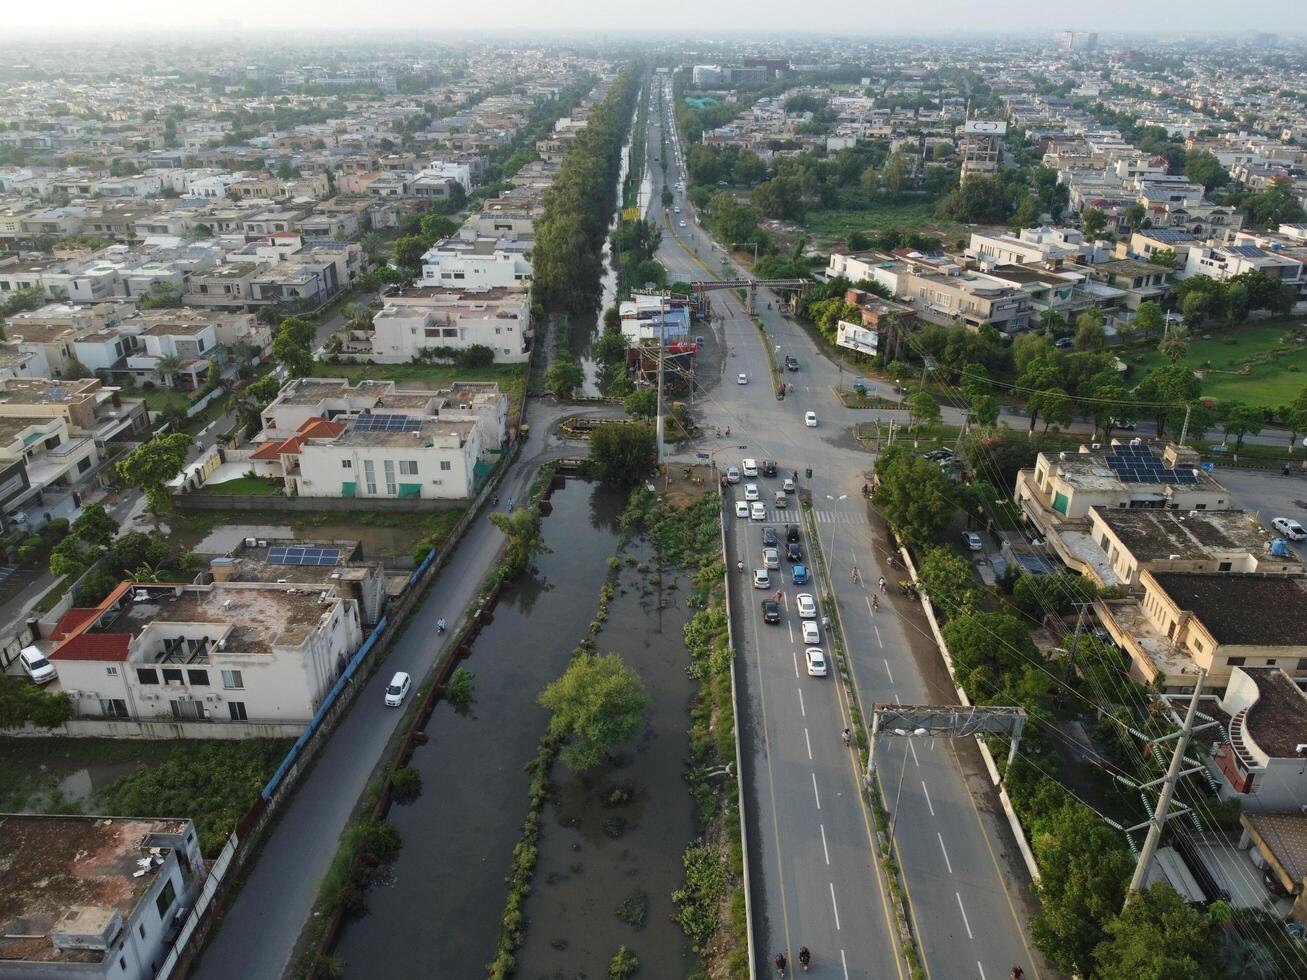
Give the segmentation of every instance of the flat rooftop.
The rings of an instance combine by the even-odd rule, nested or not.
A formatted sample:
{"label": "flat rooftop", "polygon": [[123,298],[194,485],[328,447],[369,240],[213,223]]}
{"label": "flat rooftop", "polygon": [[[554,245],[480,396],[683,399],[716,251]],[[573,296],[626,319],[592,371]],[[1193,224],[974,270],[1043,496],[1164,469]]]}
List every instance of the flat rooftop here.
{"label": "flat rooftop", "polygon": [[1297,576],[1251,574],[1148,572],[1180,609],[1193,613],[1219,644],[1281,646],[1307,648],[1307,579]]}
{"label": "flat rooftop", "polygon": [[56,380],[44,379],[15,379],[6,380],[0,388],[0,400],[23,404],[67,404],[95,396],[104,390],[97,379]]}
{"label": "flat rooftop", "polygon": [[1258,746],[1269,755],[1276,758],[1297,758],[1297,745],[1307,743],[1307,697],[1284,671],[1277,667],[1243,667],[1242,670],[1254,680],[1258,687],[1259,697],[1248,712],[1246,726]]}
{"label": "flat rooftop", "polygon": [[427,417],[421,419],[417,428],[393,431],[376,429],[359,429],[352,425],[348,430],[334,440],[333,445],[359,447],[407,447],[430,448],[434,440],[456,437],[461,446],[476,428],[476,422]]}
{"label": "flat rooftop", "polygon": [[[1136,559],[1142,562],[1165,560],[1174,554],[1185,558],[1205,558],[1234,553],[1264,553],[1268,540],[1251,522],[1247,513],[1239,510],[1209,510],[1190,512],[1154,509],[1096,508],[1090,509],[1117,537]],[[1290,550],[1283,560],[1296,561],[1298,556]]]}
{"label": "flat rooftop", "polygon": [[[56,933],[103,934],[118,913],[126,920],[153,883],[157,869],[151,863],[151,847],[159,846],[153,835],[182,836],[191,824],[185,819],[141,819],[4,814],[0,816],[0,960],[100,963],[105,951],[94,949],[59,950],[50,938]],[[135,877],[145,860],[146,873]]]}

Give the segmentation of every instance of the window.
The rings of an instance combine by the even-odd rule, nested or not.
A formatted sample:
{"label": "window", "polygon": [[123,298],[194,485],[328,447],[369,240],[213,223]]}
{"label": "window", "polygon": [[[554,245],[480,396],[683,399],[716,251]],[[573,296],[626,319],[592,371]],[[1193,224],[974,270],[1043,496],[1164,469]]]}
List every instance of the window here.
{"label": "window", "polygon": [[146,936],[144,924],[142,923],[138,925],[138,933],[143,940]]}
{"label": "window", "polygon": [[229,713],[231,720],[236,720],[240,721],[247,720],[246,706],[243,702],[234,702],[228,702]]}
{"label": "window", "polygon": [[164,919],[175,900],[176,896],[175,882],[170,876],[156,900],[156,905],[160,918]]}
{"label": "window", "polygon": [[352,469],[352,460],[346,459],[342,459],[341,464],[343,469]]}
{"label": "window", "polygon": [[187,669],[187,682],[192,685],[205,686],[209,686],[209,677],[206,670],[200,669]]}
{"label": "window", "polygon": [[1243,657],[1230,657],[1227,661],[1227,665],[1232,667],[1237,666],[1243,666],[1247,659]]}
{"label": "window", "polygon": [[1218,563],[1218,571],[1225,572],[1230,571],[1232,567],[1232,563],[1228,561]]}
{"label": "window", "polygon": [[452,467],[451,461],[442,460],[440,463],[440,471],[450,471]]}
{"label": "window", "polygon": [[1270,667],[1271,666],[1277,666],[1277,659],[1273,658],[1269,658],[1266,662],[1266,666]]}
{"label": "window", "polygon": [[119,670],[117,666],[106,666],[106,675],[111,676],[118,676]]}
{"label": "window", "polygon": [[370,495],[375,495],[377,492],[377,486],[373,461],[369,460],[364,460],[364,472],[366,484],[366,492]]}
{"label": "window", "polygon": [[137,668],[138,682],[143,685],[155,685],[159,684],[158,671],[152,668]]}
{"label": "window", "polygon": [[164,668],[162,672],[164,683],[181,683],[183,679],[183,674],[181,669],[177,668]]}
{"label": "window", "polygon": [[102,716],[108,718],[113,718],[126,719],[128,715],[126,704],[123,699],[102,699],[99,700]]}
{"label": "window", "polygon": [[78,473],[84,473],[91,468],[91,461],[89,457],[87,457],[78,462],[77,469]]}
{"label": "window", "polygon": [[398,491],[396,481],[394,461],[388,459],[384,461],[384,472],[386,484],[386,494],[394,497]]}
{"label": "window", "polygon": [[399,471],[401,475],[407,475],[412,476],[418,474],[418,464],[416,460],[401,460],[399,463]]}
{"label": "window", "polygon": [[1300,671],[1307,670],[1307,658],[1300,658],[1297,663],[1296,670]]}
{"label": "window", "polygon": [[238,690],[243,689],[243,679],[241,670],[221,670],[223,688],[229,690]]}

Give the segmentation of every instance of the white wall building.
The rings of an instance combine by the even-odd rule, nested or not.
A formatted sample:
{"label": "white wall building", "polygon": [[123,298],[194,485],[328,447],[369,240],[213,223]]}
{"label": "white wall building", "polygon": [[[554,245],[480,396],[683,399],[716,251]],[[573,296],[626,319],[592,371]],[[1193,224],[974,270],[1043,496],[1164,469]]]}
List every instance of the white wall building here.
{"label": "white wall building", "polygon": [[416,287],[387,296],[385,307],[374,316],[372,333],[355,348],[347,340],[345,352],[365,354],[382,363],[404,363],[430,349],[444,347],[462,351],[477,344],[491,347],[497,363],[519,363],[528,359],[531,333],[529,295],[525,289],[516,288],[466,292]]}
{"label": "white wall building", "polygon": [[515,241],[480,236],[474,237],[451,237],[435,243],[422,257],[423,269],[422,282],[424,286],[480,291],[529,283],[532,270],[527,254],[534,243],[529,239]]}

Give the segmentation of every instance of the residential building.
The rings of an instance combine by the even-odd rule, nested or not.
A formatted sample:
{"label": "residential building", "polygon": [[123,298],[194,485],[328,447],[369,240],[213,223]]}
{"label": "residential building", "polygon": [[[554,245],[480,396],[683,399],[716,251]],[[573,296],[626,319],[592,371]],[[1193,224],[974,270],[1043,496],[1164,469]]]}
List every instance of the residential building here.
{"label": "residential building", "polygon": [[350,334],[343,348],[344,353],[358,353],[382,363],[403,363],[434,349],[465,350],[476,345],[491,347],[497,363],[516,363],[528,360],[531,336],[529,295],[525,289],[513,287],[474,292],[418,287],[387,295],[383,309],[374,316],[372,331],[361,336]]}
{"label": "residential building", "polygon": [[962,271],[956,266],[948,266],[942,271],[910,262],[906,271],[898,276],[897,298],[908,300],[923,319],[947,325],[960,322],[973,330],[988,324],[1009,335],[1030,327],[1031,302],[1028,295],[1022,290],[984,273]]}
{"label": "residential building", "polygon": [[1137,310],[1141,303],[1147,301],[1161,302],[1167,294],[1172,273],[1170,269],[1141,260],[1126,258],[1101,263],[1085,268],[1084,273],[1093,281],[1123,291],[1123,306],[1132,311]]}
{"label": "residential building", "polygon": [[869,353],[879,353],[885,363],[889,363],[897,358],[900,348],[907,336],[916,330],[916,311],[907,304],[885,299],[875,294],[857,289],[849,289],[845,295],[845,302],[857,306],[860,312],[860,327],[874,334],[874,338],[865,338],[863,346],[873,348]]}
{"label": "residential building", "polygon": [[[1277,813],[1248,810],[1240,813],[1240,822],[1243,828],[1240,846],[1249,848],[1249,855],[1257,859],[1254,865],[1266,868],[1264,880],[1276,883],[1293,902],[1287,916],[1300,924],[1307,919],[1307,853],[1307,815],[1302,814],[1300,805],[1292,805],[1288,812]],[[1264,887],[1259,881],[1256,887]]]}
{"label": "residential building", "polygon": [[1246,272],[1259,272],[1292,287],[1295,295],[1303,279],[1303,263],[1298,259],[1254,245],[1204,246],[1192,247],[1188,252],[1181,279],[1196,275],[1204,275],[1215,279],[1226,280]]}
{"label": "residential building", "polygon": [[621,330],[630,348],[648,342],[665,345],[689,341],[691,318],[689,302],[686,297],[661,294],[633,293],[629,298],[618,303],[621,320]]}
{"label": "residential building", "polygon": [[98,379],[61,380],[23,379],[14,378],[0,383],[0,418],[37,419],[61,418],[67,423],[69,434],[91,436],[100,443],[143,431],[147,423],[144,400],[123,398],[119,388],[106,386]]}
{"label": "residential building", "polygon": [[512,239],[460,235],[436,242],[422,257],[422,278],[424,286],[459,289],[471,292],[528,284],[531,276],[531,263],[528,256],[534,241],[528,238]]}
{"label": "residential building", "polygon": [[1157,572],[1145,570],[1139,574],[1142,597],[1095,601],[1096,610],[1110,636],[1131,658],[1131,675],[1142,683],[1154,684],[1167,693],[1184,693],[1193,688],[1199,667],[1207,670],[1206,689],[1223,691],[1234,667],[1281,667],[1297,680],[1307,677],[1307,577],[1258,574]]}
{"label": "residential building", "polygon": [[969,258],[994,265],[1011,264],[1037,264],[1053,266],[1084,261],[1095,261],[1094,248],[1083,240],[1081,233],[1075,229],[1045,227],[1022,229],[1018,236],[1000,233],[973,232],[965,254]]}
{"label": "residential building", "polygon": [[1221,782],[1221,797],[1239,799],[1243,812],[1298,812],[1307,796],[1307,695],[1282,667],[1243,667],[1233,667],[1219,707],[1229,719],[1227,726],[1229,741],[1214,745],[1212,764]]}
{"label": "residential building", "polygon": [[1196,238],[1187,231],[1167,228],[1150,228],[1133,232],[1130,237],[1128,247],[1123,250],[1118,244],[1118,257],[1127,258],[1140,258],[1147,262],[1156,251],[1168,251],[1174,253],[1176,261],[1175,268],[1180,269],[1184,267],[1189,248],[1200,244]]}
{"label": "residential building", "polygon": [[87,980],[151,980],[157,975],[204,881],[206,868],[194,822],[184,818],[153,819],[71,815],[6,814],[0,820],[0,865],[6,872],[0,879],[0,975],[17,980],[80,978]]}
{"label": "residential building", "polygon": [[205,585],[124,582],[94,608],[71,608],[59,621],[52,636],[56,644],[48,656],[57,667],[60,686],[72,699],[76,716],[138,720],[267,722],[307,723],[363,639],[359,606],[333,585],[305,588],[294,583],[216,582]]}

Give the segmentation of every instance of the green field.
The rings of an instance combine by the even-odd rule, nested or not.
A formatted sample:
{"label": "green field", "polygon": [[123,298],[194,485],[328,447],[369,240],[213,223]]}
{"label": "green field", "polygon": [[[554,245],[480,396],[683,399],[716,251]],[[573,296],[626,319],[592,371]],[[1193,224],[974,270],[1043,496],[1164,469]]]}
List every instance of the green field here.
{"label": "green field", "polygon": [[510,422],[515,421],[515,411],[526,383],[526,364],[494,365],[483,368],[462,368],[450,365],[400,364],[334,364],[323,362],[314,362],[314,377],[347,378],[352,384],[362,380],[393,380],[401,386],[419,389],[444,387],[456,381],[497,381],[509,399]]}
{"label": "green field", "polygon": [[[1189,349],[1180,364],[1203,373],[1202,396],[1218,401],[1237,401],[1268,408],[1277,408],[1291,401],[1307,384],[1307,340],[1295,339],[1294,332],[1307,325],[1301,318],[1277,318],[1211,331],[1208,340],[1197,334],[1189,339]],[[1121,354],[1132,369],[1132,380],[1137,382],[1145,372],[1168,362],[1156,348],[1150,346]]]}
{"label": "green field", "polygon": [[214,484],[206,484],[191,492],[200,495],[280,496],[284,494],[284,481],[266,477],[249,476]]}

